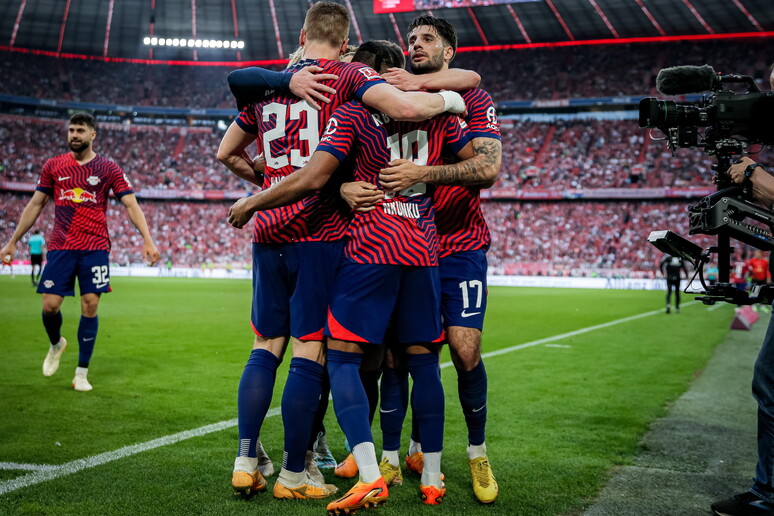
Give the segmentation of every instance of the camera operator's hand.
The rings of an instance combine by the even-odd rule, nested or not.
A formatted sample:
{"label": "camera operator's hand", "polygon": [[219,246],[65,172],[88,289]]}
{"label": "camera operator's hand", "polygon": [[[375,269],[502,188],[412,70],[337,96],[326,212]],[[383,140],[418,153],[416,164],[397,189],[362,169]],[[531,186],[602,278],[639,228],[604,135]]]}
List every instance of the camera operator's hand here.
{"label": "camera operator's hand", "polygon": [[[740,184],[745,182],[747,178],[745,174],[747,167],[755,162],[748,157],[742,157],[733,165],[727,170],[727,174],[733,183]],[[757,167],[754,172],[753,175],[757,173],[761,167]],[[752,181],[752,176],[749,177]]]}
{"label": "camera operator's hand", "polygon": [[771,211],[774,202],[774,176],[768,173],[759,165],[754,167],[751,174],[745,175],[750,165],[756,164],[753,160],[747,157],[742,157],[733,165],[728,169],[726,173],[734,184],[742,184],[749,180],[752,190],[753,199],[761,203]]}

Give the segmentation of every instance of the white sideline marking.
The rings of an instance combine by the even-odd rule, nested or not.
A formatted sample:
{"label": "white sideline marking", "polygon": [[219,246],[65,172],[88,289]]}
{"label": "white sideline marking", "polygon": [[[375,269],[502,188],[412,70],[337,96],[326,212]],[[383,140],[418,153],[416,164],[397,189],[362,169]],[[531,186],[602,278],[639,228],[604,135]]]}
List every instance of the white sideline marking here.
{"label": "white sideline marking", "polygon": [[[74,473],[159,447],[171,444],[194,437],[201,436],[233,427],[237,425],[237,419],[231,419],[159,438],[146,442],[128,446],[116,450],[77,460],[57,466],[52,466],[51,469],[40,470],[9,480],[0,483],[0,495]],[[657,314],[663,313],[661,309],[644,313],[558,335],[482,354],[482,358],[488,358],[586,333]],[[280,414],[282,410],[278,407],[267,412],[267,418]],[[450,361],[441,364],[440,368],[450,367],[454,364]],[[686,306],[699,302],[692,301],[684,304]]]}
{"label": "white sideline marking", "polygon": [[20,470],[37,471],[55,469],[59,467],[54,465],[45,465],[31,464],[8,462],[0,462],[0,470]]}
{"label": "white sideline marking", "polygon": [[564,349],[571,348],[573,347],[569,345],[555,344],[546,344],[545,347],[556,348],[562,348]]}
{"label": "white sideline marking", "polygon": [[716,304],[708,307],[707,310],[708,311],[713,311],[725,306],[725,303],[718,303]]}
{"label": "white sideline marking", "polygon": [[[185,431],[137,444],[124,447],[113,451],[107,452],[83,459],[78,459],[50,469],[37,471],[0,483],[0,495],[74,473],[159,447],[168,445],[194,437],[201,436],[233,427],[237,425],[237,418]],[[267,413],[267,417],[275,416],[280,413],[280,408],[274,408]]]}
{"label": "white sideline marking", "polygon": [[[631,321],[658,314],[663,314],[663,310],[660,309],[624,318],[566,333],[529,342],[522,344],[501,349],[482,354],[482,359],[505,354],[514,351],[552,342],[566,338],[583,334],[599,329],[607,328],[615,325]],[[441,368],[452,366],[452,362],[441,363]],[[698,303],[700,301],[691,301],[682,305],[687,306]]]}

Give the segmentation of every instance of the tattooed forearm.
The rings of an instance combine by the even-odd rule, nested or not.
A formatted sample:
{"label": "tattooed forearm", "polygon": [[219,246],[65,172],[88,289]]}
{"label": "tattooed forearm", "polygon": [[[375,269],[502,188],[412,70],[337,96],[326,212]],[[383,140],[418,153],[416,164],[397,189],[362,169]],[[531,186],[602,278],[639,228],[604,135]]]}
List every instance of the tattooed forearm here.
{"label": "tattooed forearm", "polygon": [[492,138],[476,138],[472,141],[475,154],[472,158],[453,164],[427,167],[424,181],[433,184],[488,187],[493,185],[500,170],[502,149],[500,141]]}

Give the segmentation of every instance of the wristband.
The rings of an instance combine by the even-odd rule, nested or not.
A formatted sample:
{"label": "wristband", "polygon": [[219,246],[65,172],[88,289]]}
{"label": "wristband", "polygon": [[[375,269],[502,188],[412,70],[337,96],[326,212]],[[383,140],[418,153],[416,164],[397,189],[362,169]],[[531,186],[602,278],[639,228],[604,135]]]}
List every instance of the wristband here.
{"label": "wristband", "polygon": [[444,111],[453,113],[458,114],[463,114],[466,110],[465,104],[463,99],[457,92],[451,91],[442,91],[437,93],[441,95],[444,101]]}
{"label": "wristband", "polygon": [[751,180],[750,179],[754,171],[758,166],[759,168],[759,164],[755,163],[751,163],[745,168],[744,175],[747,180]]}

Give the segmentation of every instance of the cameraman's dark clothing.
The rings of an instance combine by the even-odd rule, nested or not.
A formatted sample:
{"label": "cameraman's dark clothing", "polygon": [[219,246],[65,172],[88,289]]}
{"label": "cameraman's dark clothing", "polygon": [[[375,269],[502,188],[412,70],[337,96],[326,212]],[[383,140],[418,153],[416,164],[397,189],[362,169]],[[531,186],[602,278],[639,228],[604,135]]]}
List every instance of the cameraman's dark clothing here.
{"label": "cameraman's dark clothing", "polygon": [[751,491],[760,496],[767,501],[774,502],[774,317],[772,317],[761,349],[755,363],[752,387],[754,397],[758,403],[758,459],[754,481]]}

